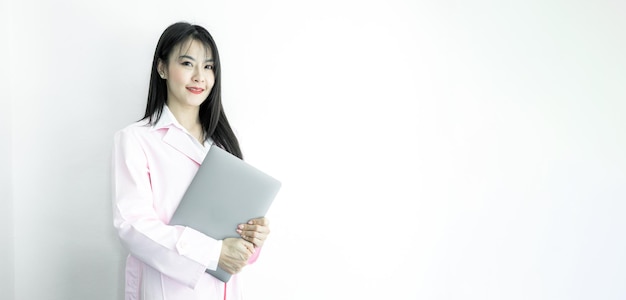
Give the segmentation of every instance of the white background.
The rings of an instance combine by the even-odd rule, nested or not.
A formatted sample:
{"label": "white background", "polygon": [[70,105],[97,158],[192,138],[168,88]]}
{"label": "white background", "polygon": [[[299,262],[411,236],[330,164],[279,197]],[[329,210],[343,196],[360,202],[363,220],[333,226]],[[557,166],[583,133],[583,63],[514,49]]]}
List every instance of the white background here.
{"label": "white background", "polygon": [[122,299],[124,253],[112,228],[109,166],[113,132],[143,116],[152,55],[160,33],[170,24],[181,19],[205,26],[216,38],[223,64],[223,93],[226,109],[241,141],[246,160],[282,180],[284,185],[269,214],[273,229],[260,260],[244,271],[248,299],[626,299],[626,134],[626,34],[626,5],[621,1],[597,0],[483,1],[314,1],[309,3],[293,1],[24,1],[2,2],[0,145],[0,286],[2,299]]}

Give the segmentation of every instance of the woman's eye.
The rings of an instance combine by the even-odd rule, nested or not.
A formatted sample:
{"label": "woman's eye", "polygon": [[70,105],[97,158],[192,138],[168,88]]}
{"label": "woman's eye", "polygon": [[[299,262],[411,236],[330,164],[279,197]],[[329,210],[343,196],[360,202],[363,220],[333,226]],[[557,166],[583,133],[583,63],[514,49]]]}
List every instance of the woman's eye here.
{"label": "woman's eye", "polygon": [[185,66],[192,66],[191,62],[186,62],[188,61],[180,63]]}
{"label": "woman's eye", "polygon": [[213,65],[206,65],[205,68],[208,69],[212,70],[214,67]]}

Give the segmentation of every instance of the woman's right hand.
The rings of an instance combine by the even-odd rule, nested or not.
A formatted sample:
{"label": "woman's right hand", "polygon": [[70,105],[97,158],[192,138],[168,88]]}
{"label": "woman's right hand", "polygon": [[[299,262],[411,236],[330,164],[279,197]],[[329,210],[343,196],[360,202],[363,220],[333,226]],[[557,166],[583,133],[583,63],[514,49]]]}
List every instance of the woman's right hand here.
{"label": "woman's right hand", "polygon": [[221,252],[220,257],[218,264],[220,268],[227,272],[231,274],[236,274],[247,264],[248,260],[254,252],[254,245],[251,243],[240,238],[227,238],[223,240]]}

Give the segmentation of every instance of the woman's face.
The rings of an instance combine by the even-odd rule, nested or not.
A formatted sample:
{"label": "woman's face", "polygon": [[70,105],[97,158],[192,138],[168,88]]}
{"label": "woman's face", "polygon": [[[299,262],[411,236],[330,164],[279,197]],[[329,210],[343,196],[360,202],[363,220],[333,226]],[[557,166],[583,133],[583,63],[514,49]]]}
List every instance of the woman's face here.
{"label": "woman's face", "polygon": [[170,54],[167,65],[159,61],[158,70],[162,78],[166,79],[168,97],[167,102],[168,106],[192,107],[199,107],[208,96],[215,82],[214,65],[211,50],[206,48],[202,43],[195,40],[191,40],[184,43],[180,46],[175,46]]}

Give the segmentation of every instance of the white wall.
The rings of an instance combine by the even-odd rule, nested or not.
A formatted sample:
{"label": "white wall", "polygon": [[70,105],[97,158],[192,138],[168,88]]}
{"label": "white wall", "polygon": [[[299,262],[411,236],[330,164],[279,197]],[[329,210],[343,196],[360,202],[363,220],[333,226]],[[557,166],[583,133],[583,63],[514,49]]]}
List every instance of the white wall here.
{"label": "white wall", "polygon": [[213,33],[222,55],[225,106],[242,142],[247,160],[281,179],[284,186],[268,216],[272,221],[272,234],[259,261],[245,271],[249,299],[623,299],[626,295],[626,241],[623,236],[626,192],[625,80],[626,76],[624,5],[613,1],[317,1],[308,5],[289,1],[145,1],[136,3],[118,0],[94,2],[64,0],[51,3],[40,1],[13,1],[9,45],[13,94],[1,116],[13,138],[2,157],[11,157],[12,168],[2,170],[3,181],[2,198],[9,194],[8,227],[2,226],[2,236],[13,236],[14,253],[3,249],[0,257],[13,257],[15,299],[120,299],[124,255],[111,226],[109,167],[112,133],[143,115],[151,57],[160,32],[178,19],[203,24]]}
{"label": "white wall", "polygon": [[[10,299],[14,298],[13,253],[14,249],[13,236],[12,186],[11,147],[12,143],[11,122],[11,85],[9,81],[11,77],[9,67],[2,67],[0,70],[0,91],[3,91],[0,100],[0,201],[0,289],[2,296]],[[9,28],[11,21],[10,6],[8,2],[2,1],[0,4],[0,38],[4,41],[8,41],[11,33]],[[4,58],[4,66],[12,64],[9,59],[11,51],[9,47],[5,47],[4,42],[0,48],[0,57]]]}

